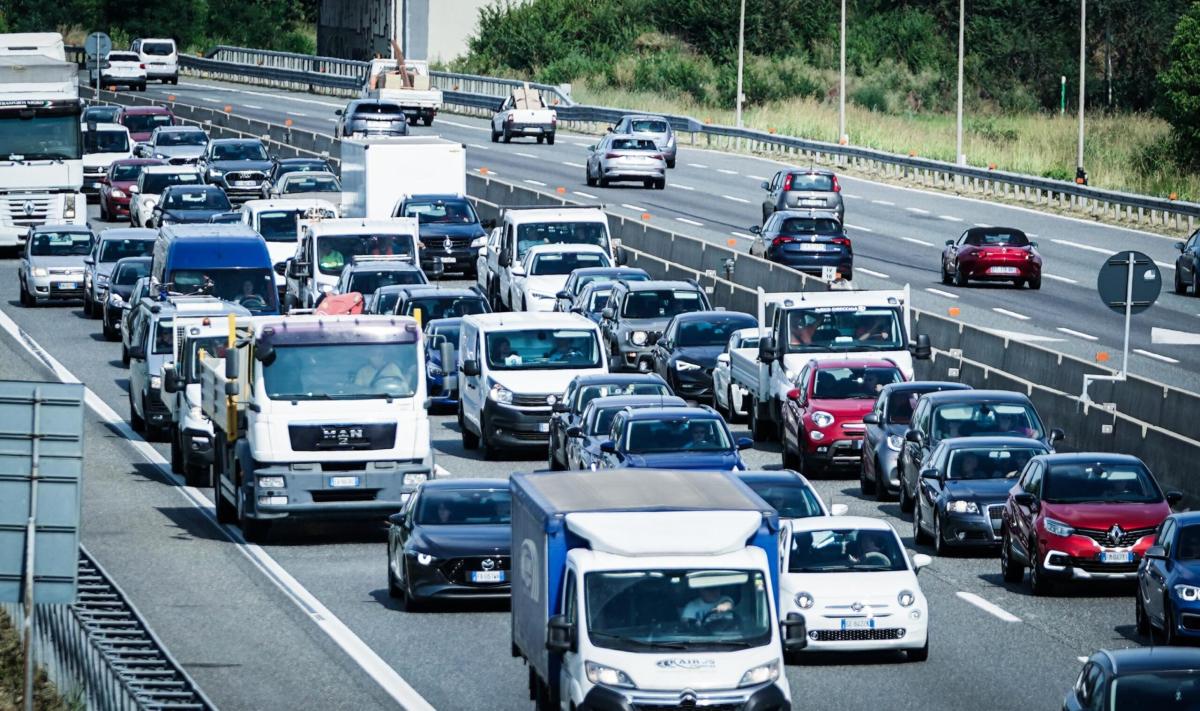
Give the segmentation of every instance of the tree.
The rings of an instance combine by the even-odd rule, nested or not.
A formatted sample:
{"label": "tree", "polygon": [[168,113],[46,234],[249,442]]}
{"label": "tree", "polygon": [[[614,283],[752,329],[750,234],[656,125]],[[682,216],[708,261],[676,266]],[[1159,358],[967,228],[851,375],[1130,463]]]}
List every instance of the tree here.
{"label": "tree", "polygon": [[1200,2],[1194,2],[1177,23],[1174,36],[1167,50],[1167,66],[1158,74],[1159,94],[1157,113],[1173,126],[1180,162],[1192,166],[1200,166]]}

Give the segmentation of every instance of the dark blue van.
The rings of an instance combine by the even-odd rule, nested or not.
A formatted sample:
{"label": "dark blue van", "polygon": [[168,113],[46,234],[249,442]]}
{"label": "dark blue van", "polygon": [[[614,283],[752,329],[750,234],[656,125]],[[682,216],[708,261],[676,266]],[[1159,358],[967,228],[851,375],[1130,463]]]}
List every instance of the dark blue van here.
{"label": "dark blue van", "polygon": [[193,224],[189,225],[166,225],[162,227],[153,252],[152,276],[159,289],[178,294],[209,294],[243,306],[254,314],[279,314],[279,309],[274,272],[266,243],[260,235],[248,226],[229,224]]}

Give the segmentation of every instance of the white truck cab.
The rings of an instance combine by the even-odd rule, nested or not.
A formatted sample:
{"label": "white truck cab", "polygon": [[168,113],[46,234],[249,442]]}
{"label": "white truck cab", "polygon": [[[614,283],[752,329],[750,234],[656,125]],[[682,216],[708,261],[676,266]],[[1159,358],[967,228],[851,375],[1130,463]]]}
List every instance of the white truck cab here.
{"label": "white truck cab", "polygon": [[392,256],[419,266],[420,245],[418,220],[413,218],[366,219],[348,218],[329,219],[301,219],[299,223],[299,237],[293,254],[283,265],[276,265],[276,272],[286,277],[285,305],[289,308],[313,308],[321,294],[333,291],[345,267],[357,256]]}
{"label": "white truck cab", "polygon": [[[279,200],[257,199],[244,202],[240,208],[242,222],[258,232],[266,241],[272,264],[279,265],[295,254],[300,231],[300,220],[305,219],[335,219],[340,217],[337,206],[322,199],[291,199]],[[286,280],[277,273],[276,284],[282,297],[286,291]]]}
{"label": "white truck cab", "polygon": [[[404,59],[401,54],[399,59],[380,58],[371,60],[366,81],[362,89],[362,97],[390,101],[399,105],[412,125],[419,121],[430,127],[442,105],[443,97],[441,89],[432,86],[428,63],[424,61]],[[403,71],[399,68],[403,63]]]}

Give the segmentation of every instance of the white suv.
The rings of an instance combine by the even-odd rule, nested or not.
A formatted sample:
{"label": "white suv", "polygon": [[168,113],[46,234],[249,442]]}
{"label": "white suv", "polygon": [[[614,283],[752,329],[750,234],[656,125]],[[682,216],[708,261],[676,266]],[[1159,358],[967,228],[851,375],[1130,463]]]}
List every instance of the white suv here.
{"label": "white suv", "polygon": [[133,41],[129,50],[138,54],[141,61],[145,66],[147,79],[158,80],[164,83],[178,84],[178,53],[174,39],[164,38],[141,38]]}

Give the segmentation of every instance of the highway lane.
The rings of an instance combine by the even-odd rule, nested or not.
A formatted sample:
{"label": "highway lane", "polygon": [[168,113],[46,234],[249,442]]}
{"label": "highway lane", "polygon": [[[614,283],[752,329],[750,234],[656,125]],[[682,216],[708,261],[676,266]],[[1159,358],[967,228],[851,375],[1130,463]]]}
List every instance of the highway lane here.
{"label": "highway lane", "polygon": [[[1094,291],[1094,276],[1106,253],[1131,247],[1149,253],[1160,263],[1168,291],[1173,274],[1173,240],[1158,235],[1020,208],[844,177],[848,229],[855,243],[858,286],[866,288],[912,285],[916,306],[940,313],[958,306],[965,321],[1091,360],[1099,350],[1109,352],[1112,366],[1119,362],[1121,318],[1102,305]],[[723,243],[734,240],[735,246],[749,248],[748,226],[757,222],[761,195],[757,183],[783,164],[766,159],[685,148],[664,192],[633,187],[587,188],[581,181],[586,148],[595,138],[564,132],[555,147],[526,142],[490,144],[485,120],[444,114],[431,128],[418,127],[415,132],[441,135],[467,144],[469,169],[485,168],[502,179],[549,191],[561,186],[575,199],[597,198],[619,213],[635,217],[649,211],[655,224]],[[986,284],[963,289],[939,283],[938,259],[942,243],[975,224],[1008,224],[1022,227],[1033,236],[1046,259],[1047,276],[1039,293]],[[170,94],[195,105],[232,106],[239,114],[279,123],[286,117],[305,130],[331,131],[335,121],[332,111],[344,104],[339,99],[189,79],[178,87],[149,89],[163,99]],[[1195,348],[1151,344],[1151,327],[1200,330],[1200,300],[1165,293],[1157,306],[1134,320],[1131,371],[1190,389],[1200,388],[1200,353]]]}
{"label": "highway lane", "polygon": [[[1105,589],[1035,600],[1026,587],[1003,585],[993,556],[939,559],[920,578],[932,605],[932,657],[926,664],[905,664],[890,656],[812,658],[787,670],[799,699],[818,700],[822,708],[873,709],[883,700],[898,708],[958,709],[963,697],[1002,699],[1004,707],[1055,705],[1078,671],[1077,657],[1102,646],[1128,646],[1133,606],[1127,589]],[[272,557],[436,708],[526,709],[524,668],[509,656],[508,612],[505,606],[452,606],[421,614],[401,613],[386,595],[384,540],[378,527],[366,526],[340,530],[327,527],[285,527],[265,548]],[[125,372],[117,359],[119,346],[98,340],[98,323],[82,319],[79,306],[24,309],[17,306],[14,278],[0,283],[0,308],[119,414],[126,415]],[[322,643],[313,623],[299,615],[290,616],[284,600],[276,600],[274,614],[251,607],[264,620],[220,628],[220,638],[197,637],[204,649],[259,649],[279,638],[281,647],[266,659],[286,668],[264,683],[275,690],[305,677],[356,680],[355,668],[339,649],[324,649],[326,655],[315,660],[290,656],[291,646]],[[197,556],[195,577],[181,580],[188,588],[182,592],[149,585],[131,591],[138,606],[161,606],[152,623],[174,630],[210,624],[222,607],[212,603],[214,586],[204,584],[212,555],[231,555],[209,523],[186,529],[217,550],[198,554],[193,547],[176,554],[176,562]],[[151,550],[174,543],[182,533],[162,522],[168,508],[157,497],[170,494],[166,487],[129,476],[136,485],[109,494],[125,506],[113,519],[158,522],[158,527],[128,526],[128,538]],[[545,458],[528,456],[489,463],[462,449],[454,417],[438,414],[432,428],[439,464],[455,476],[501,476],[542,467]],[[884,517],[897,527],[911,545],[910,524],[894,504],[861,499],[854,481],[832,479],[815,482],[825,499],[850,505],[851,513]],[[206,688],[241,678],[241,670],[217,666],[224,655],[186,655],[205,673]],[[753,467],[778,466],[778,447],[760,445],[746,455]],[[959,595],[967,592],[999,606],[1021,621],[1004,621]],[[129,471],[127,450],[102,456],[113,463],[118,479]],[[132,563],[118,573],[121,584],[147,577]],[[240,583],[250,594],[270,586],[252,577]],[[379,701],[347,695],[358,706],[379,707]],[[231,683],[230,695],[251,692]],[[272,707],[234,702],[230,707]],[[115,536],[111,526],[96,537]],[[172,583],[179,571],[169,568]]]}

